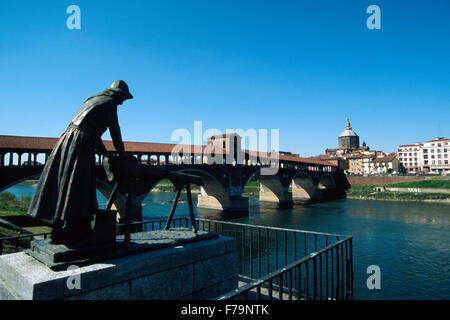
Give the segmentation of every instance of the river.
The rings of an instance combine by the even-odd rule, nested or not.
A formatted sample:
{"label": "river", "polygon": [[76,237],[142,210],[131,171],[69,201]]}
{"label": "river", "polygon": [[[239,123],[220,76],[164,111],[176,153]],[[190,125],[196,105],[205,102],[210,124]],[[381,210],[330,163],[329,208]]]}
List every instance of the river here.
{"label": "river", "polygon": [[[287,228],[353,235],[355,290],[355,299],[450,299],[450,205],[437,203],[403,202],[345,199],[336,201],[294,207],[287,209],[276,209],[273,205],[260,203],[256,198],[250,198],[250,206],[249,215],[223,219],[229,221]],[[143,211],[144,219],[166,219],[175,193],[166,193],[152,192],[143,202]],[[366,273],[369,265],[378,265],[381,270],[381,289],[369,290],[366,285],[367,278],[371,275]],[[13,192],[18,197],[33,193],[34,187],[15,186],[6,191]],[[180,204],[174,217],[188,216],[188,208],[186,204]],[[199,216],[211,218],[212,211],[204,210],[197,210]],[[107,200],[98,192],[99,204],[104,204]]]}

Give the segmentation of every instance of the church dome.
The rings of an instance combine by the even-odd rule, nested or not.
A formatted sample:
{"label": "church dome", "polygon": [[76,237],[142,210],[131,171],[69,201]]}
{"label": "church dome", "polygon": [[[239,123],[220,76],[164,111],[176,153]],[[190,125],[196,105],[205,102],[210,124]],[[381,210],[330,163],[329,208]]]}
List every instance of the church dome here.
{"label": "church dome", "polygon": [[348,118],[347,117],[346,127],[345,125],[345,130],[341,133],[339,137],[349,137],[354,136],[352,137],[357,137],[358,135],[353,131]]}

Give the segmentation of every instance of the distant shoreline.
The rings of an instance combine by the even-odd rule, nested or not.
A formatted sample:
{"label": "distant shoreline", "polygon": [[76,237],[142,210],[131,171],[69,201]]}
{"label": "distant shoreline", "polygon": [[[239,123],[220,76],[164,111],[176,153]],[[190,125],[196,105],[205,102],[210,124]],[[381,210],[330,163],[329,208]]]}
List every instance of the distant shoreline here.
{"label": "distant shoreline", "polygon": [[450,204],[450,199],[391,199],[388,198],[384,199],[378,199],[370,197],[359,196],[351,195],[347,195],[346,199],[364,200],[385,201],[407,202],[416,202],[435,203],[439,203]]}

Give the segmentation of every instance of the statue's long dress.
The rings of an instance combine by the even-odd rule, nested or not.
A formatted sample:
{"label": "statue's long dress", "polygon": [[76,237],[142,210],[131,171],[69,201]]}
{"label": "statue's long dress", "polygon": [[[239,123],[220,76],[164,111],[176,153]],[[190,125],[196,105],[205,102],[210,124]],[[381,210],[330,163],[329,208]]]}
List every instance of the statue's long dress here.
{"label": "statue's long dress", "polygon": [[119,151],[123,151],[123,144],[117,117],[117,102],[114,98],[117,92],[108,89],[89,98],[78,111],[67,130],[63,133],[48,159],[44,168],[29,208],[28,213],[36,218],[51,220],[69,220],[73,221],[92,220],[93,214],[97,208],[95,168],[95,151],[99,143],[103,143],[99,140],[108,127],[115,147]]}

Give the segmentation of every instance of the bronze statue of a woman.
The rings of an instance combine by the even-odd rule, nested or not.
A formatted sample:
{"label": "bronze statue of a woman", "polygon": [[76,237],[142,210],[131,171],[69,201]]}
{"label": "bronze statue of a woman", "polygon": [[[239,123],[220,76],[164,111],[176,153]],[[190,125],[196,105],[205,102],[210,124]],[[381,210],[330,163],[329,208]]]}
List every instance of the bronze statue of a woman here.
{"label": "bronze statue of a woman", "polygon": [[90,223],[97,208],[95,173],[95,153],[106,154],[106,150],[101,140],[102,134],[109,128],[115,149],[121,154],[125,153],[117,116],[117,106],[122,104],[125,100],[133,98],[126,83],[121,80],[117,80],[107,89],[88,98],[81,107],[59,140],[46,163],[30,206],[28,212],[31,216],[41,219],[53,220],[52,242],[57,243],[76,242],[86,238],[91,230]]}

